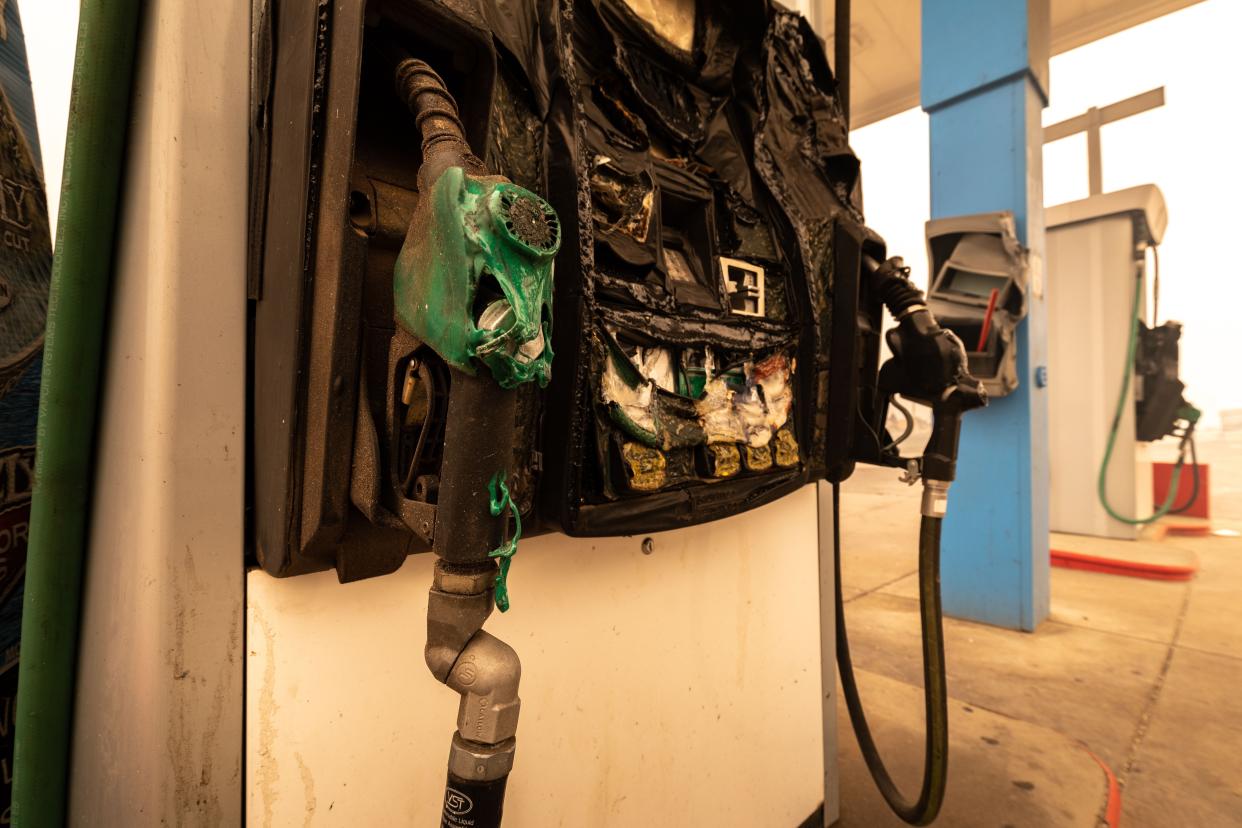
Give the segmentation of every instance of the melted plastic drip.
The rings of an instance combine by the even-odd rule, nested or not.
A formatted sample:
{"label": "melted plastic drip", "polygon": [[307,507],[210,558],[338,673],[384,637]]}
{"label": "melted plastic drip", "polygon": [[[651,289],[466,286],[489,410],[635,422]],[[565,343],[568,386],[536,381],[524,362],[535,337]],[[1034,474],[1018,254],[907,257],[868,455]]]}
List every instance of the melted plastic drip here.
{"label": "melted plastic drip", "polygon": [[598,229],[606,233],[622,233],[640,244],[646,242],[650,229],[655,193],[651,178],[647,172],[629,173],[620,168],[608,156],[597,156],[594,162],[590,182],[593,199],[593,218]]}

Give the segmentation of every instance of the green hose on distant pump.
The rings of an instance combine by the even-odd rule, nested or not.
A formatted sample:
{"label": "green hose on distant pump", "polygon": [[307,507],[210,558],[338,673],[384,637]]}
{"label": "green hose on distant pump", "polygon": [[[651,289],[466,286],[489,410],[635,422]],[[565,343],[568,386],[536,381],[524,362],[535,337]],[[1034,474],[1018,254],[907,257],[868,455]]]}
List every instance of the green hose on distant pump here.
{"label": "green hose on distant pump", "polygon": [[[1188,434],[1183,438],[1182,447],[1171,476],[1168,492],[1164,501],[1151,516],[1144,518],[1131,518],[1120,515],[1110,505],[1107,494],[1107,474],[1125,408],[1135,363],[1140,320],[1140,309],[1143,292],[1143,279],[1141,270],[1135,281],[1135,291],[1132,308],[1130,331],[1123,371],[1123,381],[1109,435],[1099,471],[1097,488],[1099,500],[1109,516],[1116,520],[1129,525],[1144,525],[1152,523],[1169,514],[1177,497],[1180,478],[1184,465]],[[1178,414],[1191,422],[1191,429],[1198,416],[1198,411],[1187,407]]]}

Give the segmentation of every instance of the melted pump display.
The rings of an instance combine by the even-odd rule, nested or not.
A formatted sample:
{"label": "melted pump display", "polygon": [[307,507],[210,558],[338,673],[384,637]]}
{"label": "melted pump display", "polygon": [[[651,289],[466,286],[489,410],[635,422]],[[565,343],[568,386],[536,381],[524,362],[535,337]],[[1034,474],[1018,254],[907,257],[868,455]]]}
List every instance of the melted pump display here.
{"label": "melted pump display", "polygon": [[832,77],[816,38],[800,17],[759,3],[699,4],[692,47],[683,50],[663,38],[619,0],[580,3],[546,67],[557,82],[547,114],[550,196],[576,245],[566,245],[557,264],[556,362],[544,412],[542,515],[569,534],[621,534],[659,530],[714,519],[768,502],[824,474],[830,436],[822,410],[828,393],[835,224],[862,225],[856,198],[858,163],[850,151]]}

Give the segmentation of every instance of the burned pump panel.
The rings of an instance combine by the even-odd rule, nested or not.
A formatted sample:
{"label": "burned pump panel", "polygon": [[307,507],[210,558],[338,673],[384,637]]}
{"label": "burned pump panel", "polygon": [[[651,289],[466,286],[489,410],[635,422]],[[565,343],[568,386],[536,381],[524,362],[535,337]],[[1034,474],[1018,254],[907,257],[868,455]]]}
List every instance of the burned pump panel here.
{"label": "burned pump panel", "polygon": [[569,438],[545,445],[541,500],[545,520],[571,534],[621,534],[672,528],[722,517],[770,501],[821,475],[828,443],[821,402],[827,394],[834,223],[862,224],[854,195],[858,166],[848,147],[830,73],[814,36],[801,18],[754,3],[700,4],[693,47],[684,51],[662,39],[623,2],[576,4],[567,47],[557,57],[565,85],[550,114],[556,128],[549,151],[564,190],[549,196],[582,243],[558,260],[557,319],[577,318],[581,325],[556,327],[557,358],[544,416],[552,432]]}
{"label": "burned pump panel", "polygon": [[[442,349],[418,338],[449,319],[427,311],[415,325],[393,301],[428,258],[436,237],[412,238],[411,222],[431,193],[420,192],[419,129],[394,87],[386,43],[433,67],[455,98],[468,143],[489,170],[548,200],[560,239],[550,297],[534,297],[534,318],[548,357],[531,366],[541,381],[517,385],[512,497],[527,534],[553,528],[575,535],[631,534],[689,525],[755,508],[818,478],[847,476],[854,457],[875,461],[880,447],[854,443],[884,421],[876,383],[880,306],[860,275],[865,256],[883,259],[884,243],[864,227],[857,199],[859,164],[849,148],[833,79],[818,41],[803,18],[761,2],[699,3],[689,49],[668,42],[621,0],[500,3],[423,0],[272,2],[260,17],[256,68],[252,198],[253,398],[253,526],[258,562],[275,576],[335,567],[342,581],[384,574],[432,544],[452,377]],[[509,286],[495,284],[495,262],[480,269],[463,341]]]}
{"label": "burned pump panel", "polygon": [[970,373],[982,381],[990,397],[1005,396],[1018,387],[1017,359],[1015,329],[1026,313],[1029,253],[1017,239],[1013,215],[1007,211],[930,220],[925,226],[931,275],[928,305],[941,325],[953,331],[966,347]]}
{"label": "burned pump panel", "polygon": [[489,40],[457,16],[435,4],[393,5],[379,29],[367,30],[364,18],[373,11],[364,0],[309,3],[273,1],[262,5],[256,22],[255,117],[252,139],[251,217],[253,326],[252,463],[253,537],[258,562],[271,574],[283,576],[331,568],[345,581],[396,571],[409,553],[431,549],[449,390],[447,365],[395,323],[394,270],[418,204],[418,176],[422,158],[416,120],[397,93],[378,33],[415,45],[453,83],[469,142],[485,148],[489,133],[497,63]]}
{"label": "burned pump panel", "polygon": [[1185,386],[1179,375],[1179,342],[1182,330],[1181,323],[1171,321],[1152,327],[1139,320],[1137,334],[1138,338],[1135,359],[1135,403],[1136,441],[1153,442],[1176,433],[1175,425],[1179,419],[1185,418],[1186,412],[1194,409],[1184,398]]}

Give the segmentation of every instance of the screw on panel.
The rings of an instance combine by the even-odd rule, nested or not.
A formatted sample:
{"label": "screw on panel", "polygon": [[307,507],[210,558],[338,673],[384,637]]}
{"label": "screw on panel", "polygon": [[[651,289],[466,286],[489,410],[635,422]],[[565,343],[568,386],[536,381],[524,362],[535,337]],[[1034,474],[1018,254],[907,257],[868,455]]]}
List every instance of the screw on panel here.
{"label": "screw on panel", "polygon": [[651,555],[654,551],[654,541],[652,537],[643,538],[641,545],[641,550],[644,555]]}

